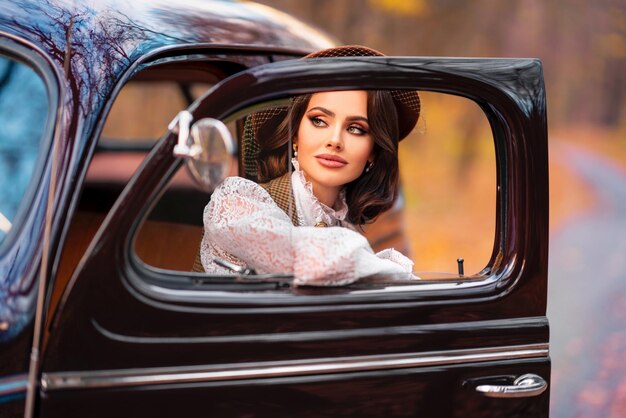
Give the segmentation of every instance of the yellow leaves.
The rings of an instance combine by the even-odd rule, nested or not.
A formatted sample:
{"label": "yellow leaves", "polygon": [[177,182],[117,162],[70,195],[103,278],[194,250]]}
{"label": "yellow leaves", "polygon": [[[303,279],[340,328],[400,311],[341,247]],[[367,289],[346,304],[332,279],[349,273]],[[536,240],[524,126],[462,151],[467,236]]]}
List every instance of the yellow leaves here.
{"label": "yellow leaves", "polygon": [[599,42],[604,56],[615,58],[626,58],[626,40],[624,36],[616,33],[612,33],[600,37]]}
{"label": "yellow leaves", "polygon": [[424,16],[428,11],[428,6],[426,0],[369,0],[370,4],[374,7],[393,14],[409,16]]}

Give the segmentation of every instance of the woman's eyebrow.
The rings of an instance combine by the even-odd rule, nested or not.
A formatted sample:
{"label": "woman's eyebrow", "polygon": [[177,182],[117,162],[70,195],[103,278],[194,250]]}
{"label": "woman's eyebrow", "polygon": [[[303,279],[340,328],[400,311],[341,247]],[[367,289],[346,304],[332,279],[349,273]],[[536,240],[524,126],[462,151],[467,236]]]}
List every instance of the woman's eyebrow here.
{"label": "woman's eyebrow", "polygon": [[306,112],[308,113],[315,110],[320,111],[324,113],[329,116],[334,117],[335,115],[335,113],[328,109],[323,107],[318,106],[310,109]]}
{"label": "woman's eyebrow", "polygon": [[356,121],[362,121],[366,123],[369,123],[368,119],[366,117],[360,116],[351,116],[346,119],[346,120],[351,122]]}

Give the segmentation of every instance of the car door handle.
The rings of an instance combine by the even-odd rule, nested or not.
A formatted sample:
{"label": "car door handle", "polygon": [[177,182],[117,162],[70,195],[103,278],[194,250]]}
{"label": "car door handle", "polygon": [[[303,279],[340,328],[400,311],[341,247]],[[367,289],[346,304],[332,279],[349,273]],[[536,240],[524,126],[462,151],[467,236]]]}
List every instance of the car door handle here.
{"label": "car door handle", "polygon": [[500,398],[511,398],[530,397],[537,396],[544,392],[547,388],[547,382],[540,376],[533,374],[524,374],[515,379],[512,385],[495,385],[483,384],[476,386],[475,390],[487,397]]}

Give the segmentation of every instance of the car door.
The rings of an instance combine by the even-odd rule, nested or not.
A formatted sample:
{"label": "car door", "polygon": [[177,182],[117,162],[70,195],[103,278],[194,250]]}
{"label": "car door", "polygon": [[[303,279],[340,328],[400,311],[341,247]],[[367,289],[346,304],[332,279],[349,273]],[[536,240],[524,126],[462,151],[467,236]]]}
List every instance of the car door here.
{"label": "car door", "polygon": [[176,170],[184,163],[172,153],[178,137],[174,131],[163,137],[130,181],[96,235],[67,288],[51,326],[43,358],[39,410],[39,416],[316,416],[337,415],[368,416],[515,417],[548,415],[550,368],[546,306],[548,233],[547,140],[545,98],[541,62],[529,59],[476,59],[367,57],[281,62],[255,68],[222,81],[188,109],[195,120],[205,117],[223,119],[267,101],[279,101],[291,95],[338,89],[410,89],[439,92],[470,98],[485,112],[493,134],[497,166],[496,224],[493,254],[484,270],[473,276],[421,281],[400,286],[389,283],[369,287],[365,284],[339,288],[294,288],[283,278],[256,280],[234,276],[215,277],[148,266],[137,257],[134,250],[139,228]]}

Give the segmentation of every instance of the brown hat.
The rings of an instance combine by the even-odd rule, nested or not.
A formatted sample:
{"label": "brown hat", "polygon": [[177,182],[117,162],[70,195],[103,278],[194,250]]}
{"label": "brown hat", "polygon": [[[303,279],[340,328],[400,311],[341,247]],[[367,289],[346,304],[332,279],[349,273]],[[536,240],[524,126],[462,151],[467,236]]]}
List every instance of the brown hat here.
{"label": "brown hat", "polygon": [[[255,178],[258,150],[258,145],[254,139],[258,135],[272,135],[287,114],[288,107],[282,106],[256,112],[246,120],[243,147],[245,172]],[[393,90],[391,94],[398,116],[399,140],[403,139],[414,129],[420,114],[420,99],[417,91],[407,90]],[[381,52],[364,46],[354,45],[347,45],[322,50],[306,55],[301,59],[345,57],[384,56]]]}
{"label": "brown hat", "polygon": [[[419,117],[421,107],[419,95],[416,91],[406,90],[395,90],[390,92],[398,114],[399,134],[399,140],[403,139],[412,131],[416,124]],[[303,59],[314,58],[351,57],[372,56],[384,56],[384,54],[368,47],[357,45],[346,45],[322,50],[306,55]]]}

